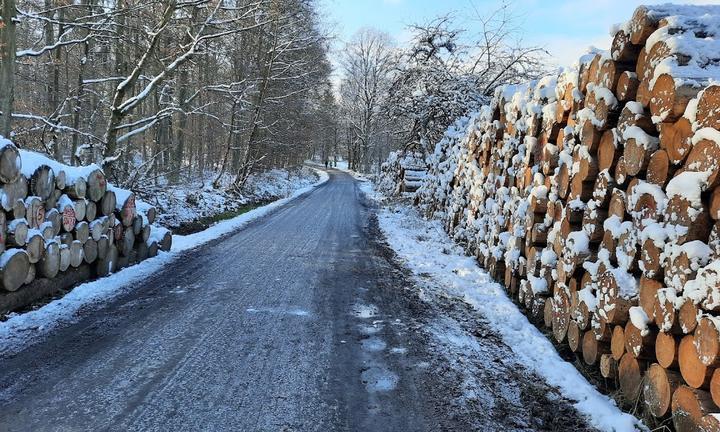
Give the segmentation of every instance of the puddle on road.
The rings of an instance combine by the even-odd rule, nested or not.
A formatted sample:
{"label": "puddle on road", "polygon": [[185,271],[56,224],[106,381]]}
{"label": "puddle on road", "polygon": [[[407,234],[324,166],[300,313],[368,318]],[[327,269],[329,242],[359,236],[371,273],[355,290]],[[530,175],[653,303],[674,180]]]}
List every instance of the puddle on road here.
{"label": "puddle on road", "polygon": [[368,392],[384,392],[394,390],[398,384],[399,378],[396,374],[384,368],[378,367],[371,367],[361,373],[361,380],[365,385]]}
{"label": "puddle on road", "polygon": [[363,335],[368,336],[374,335],[378,333],[382,330],[383,326],[379,324],[375,324],[371,325],[361,324],[362,325],[358,325],[359,332]]}
{"label": "puddle on road", "polygon": [[371,338],[364,339],[361,343],[363,349],[367,351],[371,351],[375,352],[384,350],[387,345],[383,340],[377,337],[369,337]]}
{"label": "puddle on road", "polygon": [[394,347],[390,349],[390,352],[391,354],[404,355],[407,353],[407,349],[403,347]]}
{"label": "puddle on road", "polygon": [[371,304],[367,305],[361,304],[357,304],[353,306],[353,314],[359,318],[366,319],[374,317],[378,314],[379,310],[376,306]]}

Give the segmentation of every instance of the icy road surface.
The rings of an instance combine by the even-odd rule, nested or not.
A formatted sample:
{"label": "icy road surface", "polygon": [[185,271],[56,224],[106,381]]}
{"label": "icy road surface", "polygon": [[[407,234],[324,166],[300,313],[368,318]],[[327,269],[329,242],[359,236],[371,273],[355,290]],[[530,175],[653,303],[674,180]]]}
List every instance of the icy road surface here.
{"label": "icy road surface", "polygon": [[571,405],[538,378],[519,367],[511,351],[466,304],[459,300],[431,295],[416,287],[406,269],[399,266],[379,233],[373,209],[349,175],[333,171],[330,181],[231,235],[185,253],[153,277],[100,308],[85,310],[77,323],[51,332],[45,340],[0,359],[0,431],[158,430],[167,431],[346,431],[590,430]]}

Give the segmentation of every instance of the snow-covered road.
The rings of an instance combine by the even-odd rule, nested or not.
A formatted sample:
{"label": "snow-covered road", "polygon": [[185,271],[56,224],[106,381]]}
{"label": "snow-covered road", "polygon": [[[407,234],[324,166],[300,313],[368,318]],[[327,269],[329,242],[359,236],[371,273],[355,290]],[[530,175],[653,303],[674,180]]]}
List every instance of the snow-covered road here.
{"label": "snow-covered road", "polygon": [[416,285],[382,240],[372,206],[349,175],[333,171],[330,181],[227,237],[184,252],[155,275],[99,307],[88,307],[73,324],[52,330],[43,341],[0,357],[0,430],[197,430],[266,431],[589,430],[570,403],[532,375],[522,370],[511,351],[463,301],[429,295]]}

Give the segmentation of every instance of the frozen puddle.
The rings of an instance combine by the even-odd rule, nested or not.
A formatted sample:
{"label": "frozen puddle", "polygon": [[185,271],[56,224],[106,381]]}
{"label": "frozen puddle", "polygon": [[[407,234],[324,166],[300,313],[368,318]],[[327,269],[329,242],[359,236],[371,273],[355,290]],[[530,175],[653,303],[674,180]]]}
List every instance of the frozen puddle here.
{"label": "frozen puddle", "polygon": [[353,313],[356,317],[364,319],[375,317],[379,312],[376,306],[371,304],[367,305],[361,304],[356,304],[353,308]]}
{"label": "frozen puddle", "polygon": [[395,389],[399,380],[398,376],[394,373],[384,368],[378,367],[371,367],[361,373],[361,380],[365,385],[368,392],[383,392],[390,391]]}
{"label": "frozen puddle", "polygon": [[369,325],[363,324],[358,326],[361,334],[371,336],[369,335],[374,335],[381,331],[382,330],[382,326],[377,324]]}
{"label": "frozen puddle", "polygon": [[362,341],[362,348],[367,351],[373,351],[375,352],[384,350],[387,346],[385,342],[381,339],[377,337],[370,337]]}
{"label": "frozen puddle", "polygon": [[393,354],[403,355],[407,353],[407,349],[403,347],[393,347],[392,349],[391,347],[390,353]]}

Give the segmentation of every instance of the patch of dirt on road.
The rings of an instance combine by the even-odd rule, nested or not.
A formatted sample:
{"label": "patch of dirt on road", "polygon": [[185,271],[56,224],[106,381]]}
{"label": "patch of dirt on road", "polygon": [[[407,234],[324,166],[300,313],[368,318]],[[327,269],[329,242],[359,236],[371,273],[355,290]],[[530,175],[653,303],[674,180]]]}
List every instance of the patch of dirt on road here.
{"label": "patch of dirt on road", "polygon": [[[376,216],[371,212],[368,235],[378,256],[387,262],[392,274],[386,275],[387,283],[370,289],[369,296],[394,308],[393,314],[402,319],[415,341],[408,348],[407,356],[414,359],[417,376],[415,385],[426,397],[428,416],[436,418],[438,430],[450,430],[594,431],[567,399],[520,363],[511,350],[491,329],[486,319],[460,298],[448,297],[440,287],[434,286],[431,278],[414,277],[397,259],[394,252],[387,244],[377,222]],[[370,208],[372,203],[364,202]]]}

